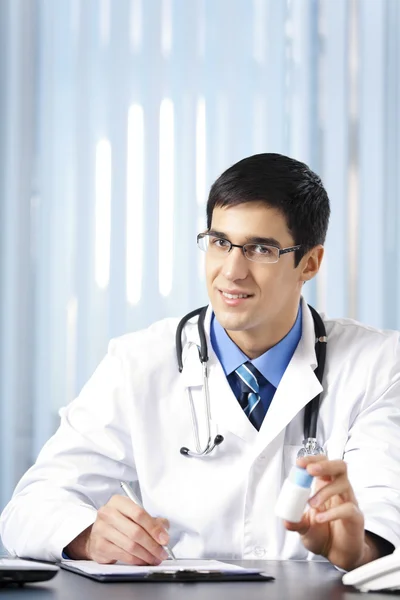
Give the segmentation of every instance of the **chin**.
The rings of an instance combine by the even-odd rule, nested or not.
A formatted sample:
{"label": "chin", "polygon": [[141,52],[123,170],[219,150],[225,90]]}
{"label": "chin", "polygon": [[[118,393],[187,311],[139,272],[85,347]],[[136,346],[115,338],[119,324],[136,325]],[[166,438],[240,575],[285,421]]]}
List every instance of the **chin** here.
{"label": "chin", "polygon": [[222,327],[227,330],[232,331],[241,331],[249,328],[250,324],[244,315],[230,314],[225,311],[214,311],[216,318]]}

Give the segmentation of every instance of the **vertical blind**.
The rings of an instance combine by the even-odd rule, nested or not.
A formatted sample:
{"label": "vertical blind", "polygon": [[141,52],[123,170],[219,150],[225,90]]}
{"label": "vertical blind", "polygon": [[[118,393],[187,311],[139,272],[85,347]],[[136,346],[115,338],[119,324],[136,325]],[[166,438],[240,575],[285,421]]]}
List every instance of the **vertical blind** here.
{"label": "vertical blind", "polygon": [[209,186],[222,171],[241,158],[259,152],[280,152],[306,162],[322,177],[331,199],[332,215],[322,272],[305,290],[306,299],[330,316],[351,316],[376,327],[400,327],[400,131],[400,2],[394,0],[124,0],[0,0],[0,421],[0,509],[8,500],[16,481],[29,466],[58,423],[58,409],[73,399],[103,356],[110,338],[145,326],[165,316],[177,316],[206,302],[205,281],[194,237],[205,225],[205,205]]}

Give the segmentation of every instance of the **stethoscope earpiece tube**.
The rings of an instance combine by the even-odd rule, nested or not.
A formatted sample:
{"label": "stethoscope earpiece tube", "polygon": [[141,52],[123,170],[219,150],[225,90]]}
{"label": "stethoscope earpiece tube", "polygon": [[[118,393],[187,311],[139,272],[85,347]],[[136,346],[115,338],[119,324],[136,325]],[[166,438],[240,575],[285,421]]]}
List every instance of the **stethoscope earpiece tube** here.
{"label": "stethoscope earpiece tube", "polygon": [[200,341],[200,348],[199,352],[200,356],[201,363],[207,363],[208,359],[208,351],[204,324],[205,318],[207,311],[208,306],[204,306],[199,314],[198,325],[198,330]]}
{"label": "stethoscope earpiece tube", "polygon": [[[327,340],[325,327],[320,315],[312,306],[308,305],[313,317],[316,337],[316,344],[315,349],[317,361],[317,366],[315,370],[315,374],[321,385],[325,367]],[[321,396],[321,392],[307,404],[305,408],[304,419],[304,440],[311,438],[316,440],[317,426]]]}
{"label": "stethoscope earpiece tube", "polygon": [[[194,310],[187,314],[179,323],[177,327],[175,338],[175,342],[177,359],[179,372],[181,373],[183,369],[183,356],[182,337],[182,333],[185,326],[188,321],[195,316],[199,315],[204,310],[203,324],[207,306],[205,306]],[[203,330],[203,335],[204,343],[205,345],[205,335]],[[201,334],[199,339],[202,340]],[[207,350],[206,353],[207,356]]]}

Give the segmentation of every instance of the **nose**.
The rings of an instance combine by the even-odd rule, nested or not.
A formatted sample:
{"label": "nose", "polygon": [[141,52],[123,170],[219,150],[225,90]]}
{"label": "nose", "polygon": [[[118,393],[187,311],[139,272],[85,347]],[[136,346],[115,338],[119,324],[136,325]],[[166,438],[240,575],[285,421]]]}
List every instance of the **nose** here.
{"label": "nose", "polygon": [[249,270],[249,262],[244,255],[242,249],[234,247],[225,257],[222,272],[225,278],[230,281],[241,280],[246,278],[248,274]]}

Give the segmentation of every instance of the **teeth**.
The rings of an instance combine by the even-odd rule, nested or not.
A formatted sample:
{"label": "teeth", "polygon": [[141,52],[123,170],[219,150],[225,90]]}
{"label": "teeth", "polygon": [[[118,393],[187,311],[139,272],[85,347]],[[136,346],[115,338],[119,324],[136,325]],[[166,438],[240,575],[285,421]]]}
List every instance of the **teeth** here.
{"label": "teeth", "polygon": [[232,299],[247,298],[248,296],[249,295],[243,294],[235,295],[224,292],[221,293],[227,298]]}

